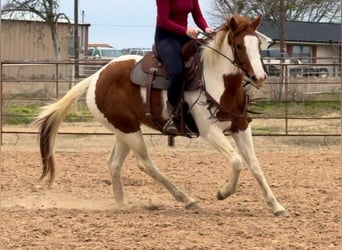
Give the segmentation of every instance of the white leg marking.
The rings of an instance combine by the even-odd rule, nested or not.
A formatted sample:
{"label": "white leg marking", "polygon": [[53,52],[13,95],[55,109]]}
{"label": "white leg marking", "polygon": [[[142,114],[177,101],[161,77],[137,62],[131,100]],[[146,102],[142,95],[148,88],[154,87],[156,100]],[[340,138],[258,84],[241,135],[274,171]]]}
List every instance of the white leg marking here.
{"label": "white leg marking", "polygon": [[273,213],[277,215],[281,213],[286,211],[284,207],[277,201],[270,187],[265,178],[262,170],[255,154],[254,149],[251,131],[250,126],[244,131],[240,131],[237,133],[233,133],[232,135],[242,156],[243,156],[249,168],[256,179],[262,190],[264,194],[267,204],[273,208]]}
{"label": "white leg marking", "polygon": [[142,135],[140,131],[133,133],[127,134],[117,131],[116,135],[130,147],[136,157],[139,169],[150,176],[157,181],[167,189],[174,197],[178,201],[184,202],[187,208],[195,208],[196,206],[195,201],[189,196],[168,180],[168,178],[163,175],[154,164],[148,154],[146,146]]}
{"label": "white leg marking", "polygon": [[236,192],[237,183],[238,181],[239,175],[242,169],[242,162],[241,158],[229,142],[222,132],[222,129],[221,129],[215,125],[208,126],[208,128],[202,135],[209,142],[220,152],[230,161],[232,167],[231,174],[231,179],[219,190],[218,195],[218,199],[225,199],[230,195]]}
{"label": "white leg marking", "polygon": [[114,198],[116,202],[119,206],[124,206],[125,201],[124,200],[123,186],[121,180],[121,171],[123,163],[128,154],[130,150],[127,144],[119,140],[117,140],[117,141],[113,147],[112,151],[109,157],[108,162],[109,169],[112,179],[112,185],[114,196]]}

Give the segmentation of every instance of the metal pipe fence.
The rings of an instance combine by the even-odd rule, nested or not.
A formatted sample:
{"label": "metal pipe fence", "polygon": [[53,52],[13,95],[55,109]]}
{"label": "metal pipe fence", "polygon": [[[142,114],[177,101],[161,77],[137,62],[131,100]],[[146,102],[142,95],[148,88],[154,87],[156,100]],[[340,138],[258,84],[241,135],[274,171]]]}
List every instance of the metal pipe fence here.
{"label": "metal pipe fence", "polygon": [[[266,65],[269,73],[268,79],[263,89],[259,90],[247,87],[252,101],[251,109],[260,112],[260,114],[251,114],[252,120],[253,134],[257,136],[341,136],[341,128],[340,98],[341,94],[340,64],[301,64],[299,68],[298,64]],[[93,73],[109,61],[91,60],[79,61],[60,61],[56,62],[46,61],[33,62],[21,61],[2,61],[0,67],[1,79],[0,83],[1,107],[2,114],[1,133],[30,134],[38,133],[35,129],[22,125],[29,124],[37,113],[39,107],[55,101],[64,95],[72,86],[83,78]],[[85,123],[93,121],[90,113],[86,111],[85,98],[82,97],[67,118],[67,122],[76,122],[80,126]],[[110,132],[89,129],[89,131],[67,130],[61,130],[60,134],[83,134],[110,135]],[[149,135],[162,135],[158,132],[145,132]],[[79,72],[79,76],[75,76],[75,72]]]}

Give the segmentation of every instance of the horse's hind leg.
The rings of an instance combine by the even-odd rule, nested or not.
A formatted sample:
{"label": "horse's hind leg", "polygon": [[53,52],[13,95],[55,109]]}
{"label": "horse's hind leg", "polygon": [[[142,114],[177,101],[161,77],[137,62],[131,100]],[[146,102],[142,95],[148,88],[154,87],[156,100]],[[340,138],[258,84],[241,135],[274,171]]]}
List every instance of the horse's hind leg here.
{"label": "horse's hind leg", "polygon": [[237,133],[233,133],[232,135],[238,147],[240,152],[246,161],[249,168],[253,174],[261,188],[264,194],[267,204],[271,206],[273,210],[273,212],[276,216],[283,215],[287,215],[287,211],[276,199],[268,183],[267,182],[254,151],[253,141],[252,139],[251,130],[249,127],[244,131],[240,131]]}
{"label": "horse's hind leg", "polygon": [[197,208],[197,205],[193,199],[168,180],[168,178],[163,175],[154,164],[148,154],[146,146],[142,135],[140,131],[128,134],[118,133],[116,134],[128,144],[130,148],[134,153],[136,157],[139,169],[149,175],[157,181],[167,189],[174,197],[178,201],[185,203],[186,208],[190,209]]}
{"label": "horse's hind leg", "polygon": [[124,161],[128,154],[130,150],[127,144],[119,140],[117,140],[113,147],[113,148],[108,160],[108,164],[110,172],[112,179],[112,185],[114,196],[116,203],[119,207],[123,207],[125,204],[124,198],[123,187],[121,180],[121,169]]}

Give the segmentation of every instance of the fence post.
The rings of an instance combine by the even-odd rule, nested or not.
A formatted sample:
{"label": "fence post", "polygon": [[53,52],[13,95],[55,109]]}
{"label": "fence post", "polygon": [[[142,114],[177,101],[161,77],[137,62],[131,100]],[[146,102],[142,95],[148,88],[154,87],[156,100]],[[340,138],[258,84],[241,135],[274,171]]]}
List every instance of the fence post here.
{"label": "fence post", "polygon": [[57,61],[55,65],[56,66],[55,77],[56,77],[55,79],[56,87],[55,85],[56,89],[56,98],[58,101],[59,97],[59,82],[58,78],[60,77],[58,77],[59,71],[59,65]]}
{"label": "fence post", "polygon": [[171,147],[175,146],[175,137],[170,135],[168,137],[168,146],[172,146]]}
{"label": "fence post", "polygon": [[1,51],[0,53],[0,106],[1,104],[0,111],[0,156],[1,154],[2,137],[3,127],[2,121],[3,119],[3,77],[2,79],[3,73],[3,65],[1,57]]}
{"label": "fence post", "polygon": [[285,69],[284,74],[284,79],[283,77],[285,89],[285,97],[284,102],[285,100],[285,134],[287,137],[288,133],[288,107],[289,101],[288,94],[289,86],[288,77],[289,79],[288,70],[289,70],[288,65],[284,65]]}

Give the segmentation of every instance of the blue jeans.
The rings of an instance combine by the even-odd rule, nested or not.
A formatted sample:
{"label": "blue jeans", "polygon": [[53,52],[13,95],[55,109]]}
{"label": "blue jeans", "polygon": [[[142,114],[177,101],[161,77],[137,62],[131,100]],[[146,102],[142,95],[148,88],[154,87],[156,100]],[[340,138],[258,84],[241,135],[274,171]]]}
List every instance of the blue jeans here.
{"label": "blue jeans", "polygon": [[167,92],[168,102],[174,107],[176,107],[180,99],[184,86],[184,64],[183,60],[181,56],[181,50],[184,44],[191,40],[188,36],[180,36],[171,32],[158,28],[156,28],[155,39],[155,46],[156,50],[170,77],[171,84]]}

